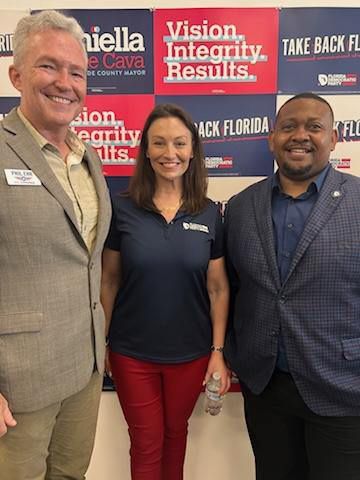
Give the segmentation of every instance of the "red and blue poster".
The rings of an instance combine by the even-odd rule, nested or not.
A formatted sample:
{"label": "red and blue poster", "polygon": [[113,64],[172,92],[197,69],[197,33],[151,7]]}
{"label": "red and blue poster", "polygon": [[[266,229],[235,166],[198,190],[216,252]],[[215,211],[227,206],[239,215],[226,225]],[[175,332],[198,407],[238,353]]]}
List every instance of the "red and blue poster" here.
{"label": "red and blue poster", "polygon": [[211,9],[200,8],[198,9],[172,9],[156,10],[154,15],[155,93],[166,95],[191,94],[229,94],[275,93],[277,88],[278,10],[274,8],[254,9],[217,8]]}
{"label": "red and blue poster", "polygon": [[106,176],[106,181],[112,197],[113,197],[121,193],[124,193],[128,188],[130,177],[114,176]]}
{"label": "red and blue poster", "polygon": [[73,16],[79,21],[85,32],[85,42],[89,58],[88,71],[88,94],[120,94],[153,93],[153,11],[140,9],[106,10],[75,10],[62,11],[67,15]]}
{"label": "red and blue poster", "polygon": [[0,97],[20,96],[19,92],[12,85],[9,78],[8,71],[11,64],[13,64],[13,33],[18,22],[22,17],[29,14],[29,11],[25,10],[1,10],[0,23]]}
{"label": "red and blue poster", "polygon": [[331,95],[323,97],[331,104],[334,111],[335,119],[335,128],[337,129],[339,137],[336,145],[330,156],[330,161],[334,168],[338,169],[345,172],[360,176],[360,95]]}
{"label": "red and blue poster", "polygon": [[156,96],[156,103],[174,103],[181,106],[190,113],[197,126],[204,145],[205,155],[205,162],[210,176],[267,176],[273,174],[273,157],[268,147],[268,137],[275,114],[276,104],[276,95],[252,95],[239,96]]}
{"label": "red and blue poster", "polygon": [[279,93],[295,93],[303,91],[313,91],[321,94],[330,93],[351,93],[360,91],[360,9],[352,8],[286,8],[281,10],[280,17],[279,58]]}
{"label": "red and blue poster", "polygon": [[0,97],[0,121],[9,113],[11,109],[19,105],[20,103],[20,97]]}
{"label": "red and blue poster", "polygon": [[72,122],[71,126],[80,139],[92,145],[97,151],[103,163],[104,174],[110,176],[131,176],[134,169],[143,126],[146,118],[154,106],[154,95],[101,95],[97,96],[87,96],[86,104],[81,114]]}

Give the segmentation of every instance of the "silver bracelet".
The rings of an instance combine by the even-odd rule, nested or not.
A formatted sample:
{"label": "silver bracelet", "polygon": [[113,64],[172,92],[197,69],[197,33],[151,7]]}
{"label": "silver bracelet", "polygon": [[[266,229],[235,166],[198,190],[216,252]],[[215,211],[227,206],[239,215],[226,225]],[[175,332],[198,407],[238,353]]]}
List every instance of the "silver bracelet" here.
{"label": "silver bracelet", "polygon": [[210,348],[210,351],[213,352],[217,351],[221,353],[223,353],[224,347],[222,346],[216,346],[212,345]]}

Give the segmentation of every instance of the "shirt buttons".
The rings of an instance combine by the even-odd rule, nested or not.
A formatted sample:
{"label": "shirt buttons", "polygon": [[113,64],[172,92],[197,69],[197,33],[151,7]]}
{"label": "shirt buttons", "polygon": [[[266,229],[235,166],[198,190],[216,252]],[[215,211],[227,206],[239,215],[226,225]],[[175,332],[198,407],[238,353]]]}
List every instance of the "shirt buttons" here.
{"label": "shirt buttons", "polygon": [[96,310],[97,306],[97,302],[93,302],[93,310]]}
{"label": "shirt buttons", "polygon": [[278,334],[279,333],[275,330],[272,330],[270,334],[272,337],[276,337]]}
{"label": "shirt buttons", "polygon": [[285,295],[281,295],[279,299],[279,302],[282,304],[284,304],[286,301],[287,300]]}
{"label": "shirt buttons", "polygon": [[294,227],[293,223],[288,223],[287,226],[290,230],[291,229]]}

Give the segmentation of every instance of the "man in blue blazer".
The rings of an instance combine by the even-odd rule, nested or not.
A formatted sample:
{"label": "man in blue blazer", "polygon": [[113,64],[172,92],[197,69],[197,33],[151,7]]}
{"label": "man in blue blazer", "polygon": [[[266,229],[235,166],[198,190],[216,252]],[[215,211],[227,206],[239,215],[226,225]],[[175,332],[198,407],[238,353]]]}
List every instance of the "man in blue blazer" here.
{"label": "man in blue blazer", "polygon": [[230,200],[226,216],[226,226],[229,272],[233,286],[233,319],[226,346],[227,357],[234,371],[238,374],[243,390],[246,420],[255,458],[257,480],[354,480],[360,478],[360,179],[334,170],[329,163],[330,152],[334,149],[337,139],[332,108],[324,99],[311,93],[302,93],[288,100],[278,112],[268,143],[279,167],[273,176],[253,185]]}

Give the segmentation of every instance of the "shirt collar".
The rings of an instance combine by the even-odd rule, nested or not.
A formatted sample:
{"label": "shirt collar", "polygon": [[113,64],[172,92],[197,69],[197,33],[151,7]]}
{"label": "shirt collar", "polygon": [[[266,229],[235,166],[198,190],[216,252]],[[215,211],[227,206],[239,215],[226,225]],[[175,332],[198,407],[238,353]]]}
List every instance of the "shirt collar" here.
{"label": "shirt collar", "polygon": [[[18,106],[17,111],[18,115],[25,125],[38,144],[41,150],[48,147],[58,149],[53,145],[42,135],[36,129],[29,121],[24,115]],[[77,155],[82,158],[84,154],[86,149],[84,144],[69,127],[65,140],[70,149]]]}
{"label": "shirt collar", "polygon": [[[329,162],[327,165],[320,173],[316,178],[316,179],[312,181],[308,187],[307,191],[311,191],[310,190],[315,188],[315,191],[318,193],[321,189],[325,180],[326,176],[331,166]],[[280,192],[282,191],[277,170],[273,175],[271,181],[272,190],[274,191],[275,189]]]}

